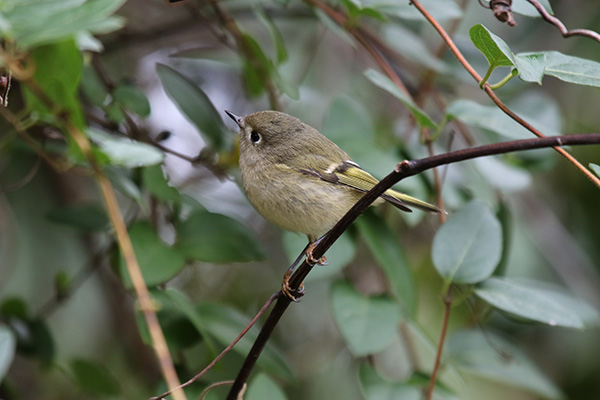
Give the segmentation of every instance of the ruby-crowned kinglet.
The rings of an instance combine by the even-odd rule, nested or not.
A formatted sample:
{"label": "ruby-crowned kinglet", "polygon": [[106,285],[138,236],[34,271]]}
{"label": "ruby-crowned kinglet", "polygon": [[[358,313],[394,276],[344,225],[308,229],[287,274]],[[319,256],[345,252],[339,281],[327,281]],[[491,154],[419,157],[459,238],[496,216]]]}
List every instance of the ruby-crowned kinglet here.
{"label": "ruby-crowned kinglet", "polygon": [[[312,127],[285,113],[274,111],[262,111],[240,117],[226,111],[240,128],[240,157],[239,162],[245,193],[252,206],[266,219],[287,230],[306,234],[310,243],[314,243],[317,239],[331,229],[358,200],[379,181],[361,168],[343,150]],[[405,211],[411,211],[408,206],[431,212],[440,212],[439,208],[418,199],[390,189],[385,192],[375,204],[387,201]]]}

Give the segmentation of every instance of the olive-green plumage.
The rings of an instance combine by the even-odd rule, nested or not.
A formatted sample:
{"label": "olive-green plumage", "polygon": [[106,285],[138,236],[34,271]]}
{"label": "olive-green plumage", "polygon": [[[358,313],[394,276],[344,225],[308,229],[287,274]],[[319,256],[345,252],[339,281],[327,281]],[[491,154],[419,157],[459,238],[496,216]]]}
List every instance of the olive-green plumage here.
{"label": "olive-green plumage", "polygon": [[[244,190],[249,201],[258,212],[269,221],[287,230],[304,233],[312,243],[333,227],[337,222],[378,180],[362,169],[340,148],[316,130],[296,118],[281,112],[271,111],[261,111],[242,117],[226,112],[240,126],[240,166]],[[432,212],[441,212],[437,207],[397,191],[389,190],[380,197],[405,211],[410,211],[409,206]]]}

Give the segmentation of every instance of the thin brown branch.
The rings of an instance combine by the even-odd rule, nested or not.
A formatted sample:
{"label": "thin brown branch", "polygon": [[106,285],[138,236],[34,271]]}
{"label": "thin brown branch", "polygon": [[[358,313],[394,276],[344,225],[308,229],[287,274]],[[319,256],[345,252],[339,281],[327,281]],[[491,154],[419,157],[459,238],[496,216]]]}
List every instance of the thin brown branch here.
{"label": "thin brown branch", "polygon": [[[444,29],[419,2],[418,0],[411,0],[411,4],[415,6],[441,36],[457,59],[461,64],[479,84],[482,80],[480,76],[465,58]],[[486,82],[483,88],[488,95],[501,110],[511,118],[527,129],[535,135],[541,138],[546,136],[513,112],[498,98]],[[594,175],[577,160],[563,149],[555,146],[555,150],[557,151],[578,169],[590,180],[600,189],[600,179]]]}
{"label": "thin brown branch", "polygon": [[[335,242],[366,209],[388,189],[401,180],[432,168],[481,157],[519,151],[558,146],[600,144],[600,133],[592,134],[579,134],[512,141],[499,143],[464,149],[411,161],[404,161],[398,164],[395,170],[385,177],[359,200],[340,220],[333,228],[320,239],[314,248],[312,254],[315,259],[320,259]],[[290,297],[279,295],[276,303],[244,362],[228,395],[226,400],[236,400],[238,395],[244,386],[257,360],[281,317],[291,302]],[[298,291],[302,283],[315,265],[304,260],[289,280],[290,291]]]}
{"label": "thin brown branch", "polygon": [[583,36],[588,37],[600,43],[600,34],[594,31],[586,29],[578,29],[568,30],[561,20],[549,14],[547,10],[536,0],[526,0],[536,8],[544,20],[549,23],[557,27],[561,33],[563,37],[567,38],[573,36]]}
{"label": "thin brown branch", "polygon": [[430,380],[429,386],[427,392],[427,400],[432,400],[437,377],[441,364],[441,358],[446,337],[447,337],[447,331],[451,309],[452,303],[453,301],[451,295],[451,286],[449,286],[445,295],[443,299],[444,307],[444,315],[440,334],[440,338],[437,349],[435,361]]}

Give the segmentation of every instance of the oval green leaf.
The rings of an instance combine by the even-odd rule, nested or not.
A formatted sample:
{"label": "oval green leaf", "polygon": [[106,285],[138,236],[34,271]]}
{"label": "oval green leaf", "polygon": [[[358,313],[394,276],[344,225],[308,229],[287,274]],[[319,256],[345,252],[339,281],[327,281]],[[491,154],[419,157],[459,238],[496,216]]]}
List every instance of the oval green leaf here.
{"label": "oval green leaf", "polygon": [[583,328],[584,324],[577,311],[572,308],[573,303],[565,300],[568,296],[558,291],[547,288],[541,288],[537,286],[504,278],[491,278],[479,284],[475,291],[478,296],[493,306],[499,309],[523,318],[544,323],[553,326],[560,326],[572,328]]}
{"label": "oval green leaf", "polygon": [[371,213],[365,213],[356,221],[357,227],[387,279],[393,296],[402,304],[404,310],[413,315],[416,310],[417,303],[415,285],[412,272],[402,248],[395,235],[382,219]]}
{"label": "oval green leaf", "polygon": [[480,24],[477,24],[470,29],[469,32],[470,37],[473,43],[476,47],[486,58],[491,68],[494,68],[502,66],[515,66],[514,55],[507,44],[500,38],[492,33],[484,26]]}
{"label": "oval green leaf", "polygon": [[229,132],[225,126],[221,117],[208,97],[194,82],[170,67],[159,63],[156,68],[163,87],[168,96],[172,99],[179,109],[199,131],[207,141],[211,148],[215,150],[220,150],[224,148],[226,141],[225,139]]}
{"label": "oval green leaf", "polygon": [[450,217],[437,233],[433,242],[432,254],[433,262],[440,275],[449,282],[462,283],[475,283],[490,277],[500,260],[502,247],[502,235],[500,223],[485,204],[477,201],[473,201],[463,206],[460,210]]}
{"label": "oval green leaf", "polygon": [[133,168],[157,164],[161,162],[164,158],[164,153],[155,147],[146,143],[138,142],[127,138],[114,136],[96,129],[88,128],[85,133],[99,146],[103,153],[107,155],[110,161],[111,165]]}
{"label": "oval green leaf", "polygon": [[391,344],[395,337],[401,321],[401,313],[397,303],[388,298],[382,297],[371,297],[360,294],[355,289],[345,282],[336,282],[332,289],[332,299],[331,303],[334,320],[352,353],[356,356],[363,356],[375,353],[384,349]]}

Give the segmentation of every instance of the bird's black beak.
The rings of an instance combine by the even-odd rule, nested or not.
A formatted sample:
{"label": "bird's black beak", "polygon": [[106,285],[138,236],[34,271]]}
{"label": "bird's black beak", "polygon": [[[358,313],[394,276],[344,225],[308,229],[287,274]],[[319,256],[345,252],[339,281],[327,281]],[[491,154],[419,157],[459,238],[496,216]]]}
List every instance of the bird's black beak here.
{"label": "bird's black beak", "polygon": [[238,116],[234,114],[229,111],[225,110],[225,112],[231,119],[235,121],[238,126],[242,129],[244,128],[243,121],[242,117]]}

